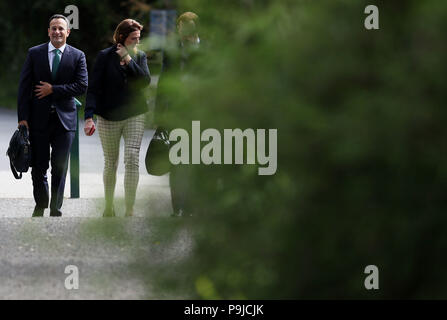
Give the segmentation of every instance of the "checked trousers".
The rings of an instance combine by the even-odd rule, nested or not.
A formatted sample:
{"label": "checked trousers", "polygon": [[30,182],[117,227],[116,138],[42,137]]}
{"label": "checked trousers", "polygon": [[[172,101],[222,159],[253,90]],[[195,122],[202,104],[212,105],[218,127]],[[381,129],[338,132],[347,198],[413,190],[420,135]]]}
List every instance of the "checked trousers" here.
{"label": "checked trousers", "polygon": [[127,209],[132,209],[135,203],[136,191],[139,180],[139,156],[142,139],[144,133],[145,119],[145,114],[141,114],[121,121],[113,121],[107,120],[99,116],[97,122],[99,135],[103,150],[104,158],[104,166],[103,177],[106,208],[111,208],[113,205],[113,201],[116,182],[116,176],[119,158],[120,144],[121,136],[124,140],[124,153],[125,175],[124,179],[125,201]]}

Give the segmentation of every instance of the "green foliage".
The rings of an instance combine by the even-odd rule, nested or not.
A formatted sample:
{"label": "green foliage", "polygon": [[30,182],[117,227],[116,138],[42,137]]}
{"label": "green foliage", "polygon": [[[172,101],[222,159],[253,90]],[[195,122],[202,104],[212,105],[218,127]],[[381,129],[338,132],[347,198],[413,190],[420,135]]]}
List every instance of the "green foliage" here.
{"label": "green foliage", "polygon": [[[223,1],[211,4],[207,0],[182,1],[182,8],[199,13],[201,21],[202,55],[196,61],[187,82],[172,81],[170,88],[177,114],[176,123],[188,128],[192,119],[201,121],[202,128],[278,128],[278,170],[274,176],[258,176],[256,167],[223,165],[205,168],[196,165],[191,187],[198,195],[193,200],[197,210],[203,213],[191,223],[196,233],[196,252],[186,266],[179,266],[190,279],[189,288],[200,298],[246,298],[250,299],[283,298],[445,298],[447,280],[442,271],[446,261],[441,255],[445,248],[445,209],[446,167],[443,163],[443,145],[446,138],[443,77],[445,44],[442,33],[446,26],[446,4],[441,1],[378,2],[380,13],[380,31],[367,31],[363,26],[367,1]],[[364,269],[369,263],[379,266],[381,290],[370,292],[363,287]]]}

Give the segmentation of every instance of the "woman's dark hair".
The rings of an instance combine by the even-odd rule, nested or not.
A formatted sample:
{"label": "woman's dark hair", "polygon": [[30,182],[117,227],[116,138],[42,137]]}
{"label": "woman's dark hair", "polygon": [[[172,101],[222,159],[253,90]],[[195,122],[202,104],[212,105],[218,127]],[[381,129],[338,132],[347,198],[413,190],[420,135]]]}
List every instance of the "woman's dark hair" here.
{"label": "woman's dark hair", "polygon": [[144,28],[141,24],[136,21],[132,19],[125,19],[119,23],[115,31],[113,36],[113,40],[115,44],[119,43],[124,44],[125,39],[129,36],[129,34],[135,31],[140,31]]}

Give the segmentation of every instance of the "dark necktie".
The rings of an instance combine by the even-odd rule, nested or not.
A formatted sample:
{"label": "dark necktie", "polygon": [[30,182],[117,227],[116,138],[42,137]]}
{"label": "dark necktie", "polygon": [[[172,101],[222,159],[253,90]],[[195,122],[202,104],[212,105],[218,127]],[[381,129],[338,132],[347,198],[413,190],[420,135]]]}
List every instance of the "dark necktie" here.
{"label": "dark necktie", "polygon": [[52,76],[53,82],[56,78],[56,75],[57,73],[60,61],[59,52],[61,51],[58,49],[54,49],[53,51],[55,55],[53,59],[52,66]]}

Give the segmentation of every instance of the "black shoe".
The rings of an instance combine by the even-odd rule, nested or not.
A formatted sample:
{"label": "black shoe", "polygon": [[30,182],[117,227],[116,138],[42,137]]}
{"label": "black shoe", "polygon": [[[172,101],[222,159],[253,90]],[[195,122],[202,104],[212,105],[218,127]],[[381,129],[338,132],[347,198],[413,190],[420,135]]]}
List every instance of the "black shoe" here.
{"label": "black shoe", "polygon": [[35,208],[33,212],[32,217],[43,217],[44,213],[44,209],[42,208]]}
{"label": "black shoe", "polygon": [[178,211],[171,214],[171,217],[179,217],[183,218],[192,217],[192,214],[186,212],[182,209],[179,209]]}
{"label": "black shoe", "polygon": [[174,217],[179,217],[181,216],[183,211],[180,209],[176,211],[172,211],[174,212],[169,216]]}
{"label": "black shoe", "polygon": [[108,209],[104,210],[103,215],[103,217],[115,217],[115,212],[113,207],[112,209]]}
{"label": "black shoe", "polygon": [[60,217],[62,216],[62,212],[58,210],[56,212],[56,210],[54,211],[50,211],[50,217]]}

